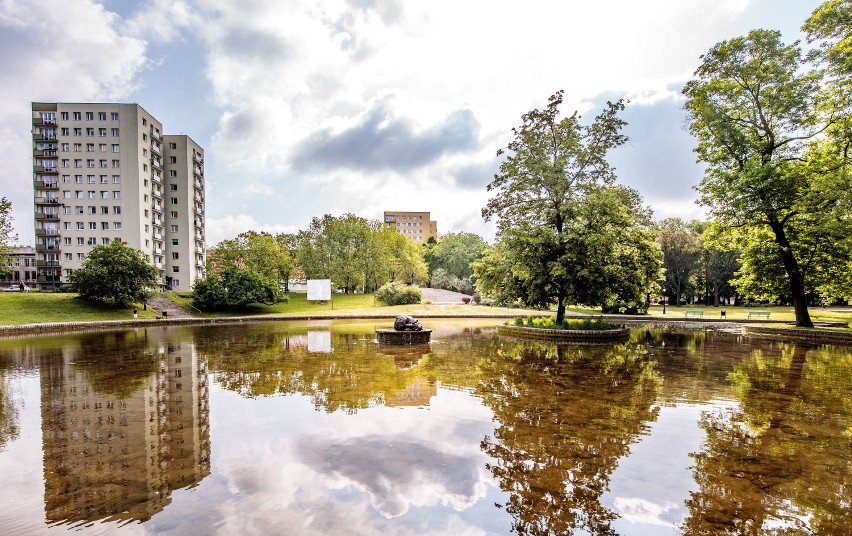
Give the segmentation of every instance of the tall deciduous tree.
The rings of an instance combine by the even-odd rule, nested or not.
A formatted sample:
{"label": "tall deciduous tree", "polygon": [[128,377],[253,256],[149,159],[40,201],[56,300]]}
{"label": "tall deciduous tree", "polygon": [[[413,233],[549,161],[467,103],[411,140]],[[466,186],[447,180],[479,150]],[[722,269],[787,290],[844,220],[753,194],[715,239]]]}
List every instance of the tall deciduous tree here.
{"label": "tall deciduous tree", "polygon": [[560,119],[559,108],[563,100],[561,91],[550,97],[547,108],[526,113],[521,126],[513,129],[514,138],[508,145],[508,154],[487,190],[496,192],[482,212],[484,218],[497,220],[500,249],[508,253],[511,264],[491,270],[479,263],[483,278],[491,285],[495,274],[504,275],[500,285],[504,296],[514,296],[529,305],[542,306],[557,305],[557,322],[563,321],[567,303],[596,305],[641,300],[649,287],[648,272],[657,273],[659,250],[654,246],[651,234],[646,232],[649,222],[637,192],[613,185],[616,175],[606,160],[607,151],[627,141],[621,130],[625,123],[618,115],[625,107],[622,101],[610,102],[589,126],[581,124],[578,112]]}
{"label": "tall deciduous tree", "polygon": [[448,233],[442,236],[431,250],[428,264],[431,273],[440,268],[444,269],[449,276],[461,279],[469,279],[472,274],[471,263],[481,258],[487,246],[486,242],[479,236],[473,233],[461,232],[457,233]]}
{"label": "tall deciduous tree", "polygon": [[5,197],[0,197],[0,276],[6,275],[10,273],[8,258],[11,245],[17,238],[13,231],[11,210],[12,206],[10,201]]}
{"label": "tall deciduous tree", "polygon": [[[836,124],[839,118],[818,105],[822,73],[804,62],[798,45],[782,44],[778,31],[754,30],[747,35],[719,43],[702,57],[702,63],[684,89],[691,132],[698,138],[697,155],[708,166],[699,188],[701,203],[708,207],[718,223],[729,228],[767,229],[771,234],[775,252],[787,276],[788,294],[793,302],[797,326],[812,326],[807,307],[802,251],[790,233],[794,227],[816,231],[839,213],[834,211],[849,188],[836,187],[848,180],[836,173],[846,159],[837,145],[823,146],[819,138]],[[814,166],[814,155],[821,155],[832,165],[828,168]]]}
{"label": "tall deciduous tree", "polygon": [[699,267],[699,262],[701,258],[701,243],[699,237],[691,232],[683,221],[677,218],[670,218],[660,222],[657,234],[657,239],[663,254],[663,264],[665,271],[665,292],[671,299],[671,293],[674,292],[674,304],[680,305],[682,292],[685,291],[690,279]]}
{"label": "tall deciduous tree", "polygon": [[157,287],[159,276],[158,270],[148,262],[147,256],[140,251],[132,248],[120,240],[113,240],[110,244],[96,246],[89,252],[80,269],[74,271],[69,277],[72,287],[82,298],[120,307],[136,302],[142,302],[148,299]]}

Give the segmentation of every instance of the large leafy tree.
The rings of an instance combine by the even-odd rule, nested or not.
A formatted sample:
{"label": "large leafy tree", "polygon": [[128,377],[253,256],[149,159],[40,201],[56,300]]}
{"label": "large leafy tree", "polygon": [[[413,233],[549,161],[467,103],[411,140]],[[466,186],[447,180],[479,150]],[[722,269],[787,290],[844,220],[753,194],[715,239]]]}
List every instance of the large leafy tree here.
{"label": "large leafy tree", "polygon": [[73,289],[84,299],[95,301],[119,307],[123,307],[132,303],[145,301],[152,295],[158,284],[159,274],[158,270],[148,262],[146,255],[119,240],[113,240],[110,244],[96,246],[89,252],[80,269],[74,271],[69,277]]}
{"label": "large leafy tree", "polygon": [[442,236],[430,250],[428,262],[430,273],[434,273],[438,269],[444,269],[449,276],[461,279],[469,279],[472,274],[471,263],[481,258],[487,246],[486,242],[479,236],[473,233],[460,232],[458,233],[448,233]]}
{"label": "large leafy tree", "polygon": [[690,279],[698,269],[701,258],[701,242],[699,236],[693,233],[681,219],[671,218],[660,221],[657,239],[663,254],[663,264],[665,271],[665,292],[671,298],[672,291],[674,295],[673,303],[680,305],[682,293],[687,289]]}
{"label": "large leafy tree", "polygon": [[496,218],[501,251],[508,253],[508,267],[504,261],[499,269],[491,270],[479,263],[479,270],[489,285],[497,272],[505,277],[499,282],[502,295],[514,297],[529,305],[545,307],[557,303],[557,321],[563,321],[567,303],[598,305],[641,300],[657,275],[659,259],[652,235],[646,231],[650,222],[636,191],[614,185],[615,173],[606,160],[607,151],[627,141],[621,130],[625,123],[618,115],[625,107],[622,101],[611,103],[588,125],[581,124],[578,112],[560,119],[559,108],[563,100],[562,91],[550,97],[547,108],[526,113],[521,126],[513,129],[514,138],[508,145],[508,154],[487,190],[496,192],[482,212],[484,218]]}
{"label": "large leafy tree", "polygon": [[248,231],[239,234],[236,238],[222,241],[213,248],[210,258],[215,266],[220,269],[231,264],[252,270],[266,277],[279,281],[286,281],[292,270],[293,260],[285,238],[279,237],[263,232]]}
{"label": "large leafy tree", "polygon": [[18,238],[13,232],[11,210],[12,206],[10,201],[5,197],[0,197],[0,277],[10,273],[8,258],[11,244]]}
{"label": "large leafy tree", "polygon": [[818,242],[826,245],[841,237],[846,225],[837,225],[837,218],[844,223],[850,214],[842,208],[848,195],[848,178],[841,172],[848,161],[843,149],[829,134],[840,124],[838,115],[820,104],[822,73],[805,63],[797,44],[785,45],[775,31],[755,30],[747,35],[719,43],[702,57],[702,63],[684,89],[690,130],[698,138],[697,155],[708,166],[699,188],[701,203],[709,207],[718,224],[729,229],[737,229],[746,237],[763,228],[771,234],[774,254],[786,273],[785,293],[792,301],[798,326],[813,326],[808,312],[802,246],[796,236],[821,236]]}

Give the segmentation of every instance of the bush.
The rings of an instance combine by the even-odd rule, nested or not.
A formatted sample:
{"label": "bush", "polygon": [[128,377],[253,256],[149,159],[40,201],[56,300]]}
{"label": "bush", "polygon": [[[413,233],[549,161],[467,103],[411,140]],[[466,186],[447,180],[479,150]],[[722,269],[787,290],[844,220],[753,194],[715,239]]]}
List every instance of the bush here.
{"label": "bush", "polygon": [[472,296],[472,298],[475,304],[480,304],[482,299],[480,294],[478,293],[480,292],[474,292]]}
{"label": "bush", "polygon": [[235,266],[228,266],[219,274],[210,274],[204,279],[197,281],[193,286],[192,300],[195,307],[204,310],[226,310],[245,309],[250,303],[258,303],[270,305],[288,300],[282,294],[276,282],[252,270],[239,268]]}
{"label": "bush", "polygon": [[387,305],[392,305],[415,304],[420,303],[422,299],[422,294],[418,286],[408,285],[398,281],[393,282],[387,283],[378,289],[375,294],[376,299]]}
{"label": "bush", "polygon": [[620,326],[599,318],[595,318],[591,317],[579,319],[567,319],[561,324],[556,324],[556,316],[546,317],[538,317],[528,316],[527,318],[519,317],[515,318],[514,322],[514,326],[547,329],[578,330],[605,330],[615,329]]}
{"label": "bush", "polygon": [[617,301],[610,305],[606,305],[602,307],[602,312],[606,314],[646,315],[648,308],[646,303],[642,302],[625,302]]}

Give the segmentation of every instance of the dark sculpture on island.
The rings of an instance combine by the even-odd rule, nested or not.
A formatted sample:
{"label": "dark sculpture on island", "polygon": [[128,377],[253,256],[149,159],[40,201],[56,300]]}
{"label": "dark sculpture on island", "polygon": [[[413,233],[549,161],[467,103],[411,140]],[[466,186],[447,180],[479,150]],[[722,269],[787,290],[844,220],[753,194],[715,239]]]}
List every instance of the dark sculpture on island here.
{"label": "dark sculpture on island", "polygon": [[410,316],[404,315],[398,315],[395,320],[393,329],[382,329],[376,330],[378,344],[402,345],[425,344],[430,342],[431,330],[424,330],[422,324],[417,320]]}
{"label": "dark sculpture on island", "polygon": [[399,331],[422,331],[423,327],[421,323],[413,317],[405,315],[400,315],[396,317],[394,324],[394,330]]}

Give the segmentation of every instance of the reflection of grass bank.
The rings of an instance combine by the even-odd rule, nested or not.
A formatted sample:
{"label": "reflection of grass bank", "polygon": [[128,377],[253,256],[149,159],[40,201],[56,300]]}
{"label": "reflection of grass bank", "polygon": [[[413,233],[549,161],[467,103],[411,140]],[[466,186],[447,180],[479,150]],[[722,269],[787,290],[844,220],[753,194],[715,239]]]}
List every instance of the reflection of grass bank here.
{"label": "reflection of grass bank", "polygon": [[[721,311],[725,311],[726,320],[747,321],[749,312],[760,311],[770,312],[770,320],[790,322],[795,321],[795,314],[792,306],[762,306],[758,307],[728,306],[715,307],[689,306],[676,307],[666,306],[666,314],[662,314],[662,306],[652,306],[648,314],[656,320],[669,318],[684,319],[686,310],[704,310],[703,319],[721,319]],[[852,322],[852,307],[815,307],[808,309],[813,322]]]}

